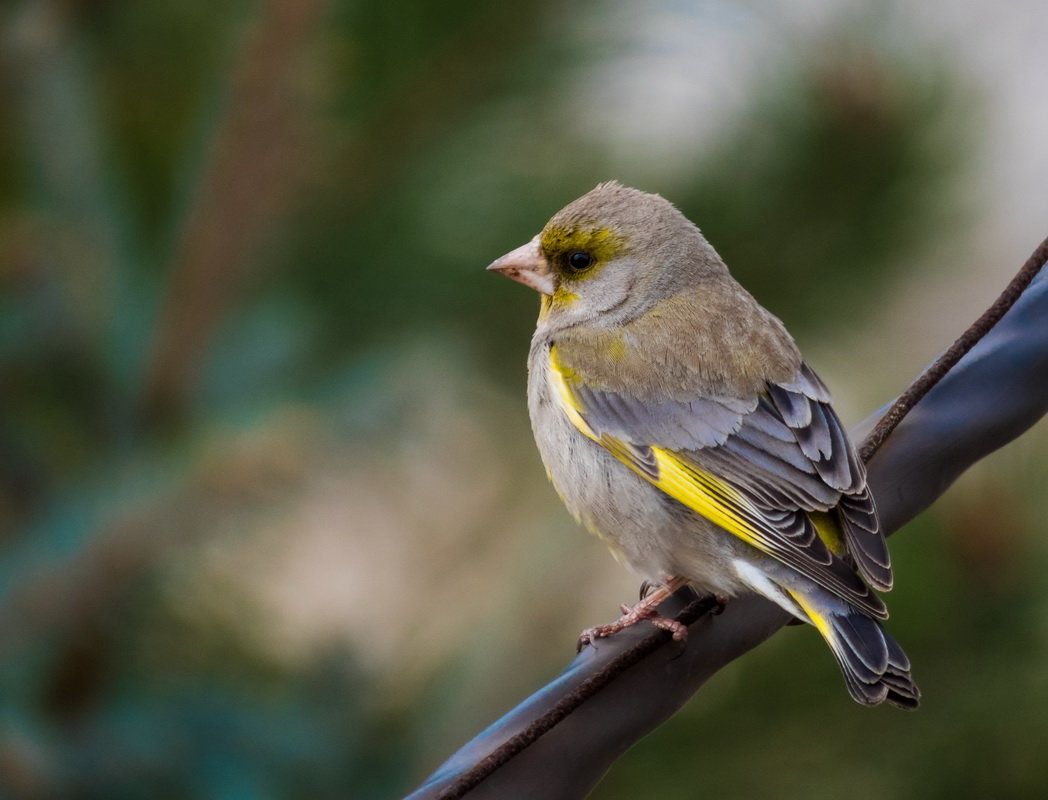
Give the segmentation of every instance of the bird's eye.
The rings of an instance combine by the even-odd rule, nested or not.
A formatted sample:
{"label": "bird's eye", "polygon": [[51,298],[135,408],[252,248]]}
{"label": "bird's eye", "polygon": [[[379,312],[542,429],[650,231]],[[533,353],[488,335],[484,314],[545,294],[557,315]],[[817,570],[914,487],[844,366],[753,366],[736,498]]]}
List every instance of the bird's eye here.
{"label": "bird's eye", "polygon": [[588,268],[593,262],[593,258],[588,253],[582,252],[574,252],[567,258],[567,263],[571,270],[576,272],[580,272]]}

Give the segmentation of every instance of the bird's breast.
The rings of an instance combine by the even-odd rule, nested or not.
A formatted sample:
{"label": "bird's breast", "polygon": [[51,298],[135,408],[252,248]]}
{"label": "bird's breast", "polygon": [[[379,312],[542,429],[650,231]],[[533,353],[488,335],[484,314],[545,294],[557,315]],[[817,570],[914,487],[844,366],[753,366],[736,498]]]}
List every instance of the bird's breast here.
{"label": "bird's breast", "polygon": [[678,503],[626,466],[607,450],[584,434],[572,423],[561,402],[550,372],[550,341],[534,341],[529,358],[528,405],[535,439],[549,478],[568,509],[577,520],[607,543],[618,558],[646,578],[657,580],[668,574],[684,574],[702,584],[712,584],[706,577],[707,570],[715,566],[718,547],[709,535],[713,526]]}

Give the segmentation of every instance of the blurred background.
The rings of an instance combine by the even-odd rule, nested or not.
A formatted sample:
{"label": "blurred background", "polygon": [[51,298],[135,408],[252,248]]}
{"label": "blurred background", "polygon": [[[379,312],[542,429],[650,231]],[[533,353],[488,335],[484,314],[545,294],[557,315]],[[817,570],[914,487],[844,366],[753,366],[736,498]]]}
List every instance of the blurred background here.
{"label": "blurred background", "polygon": [[[571,521],[547,483],[532,442],[524,404],[525,355],[538,304],[534,293],[482,270],[491,260],[530,238],[559,207],[608,177],[666,195],[697,221],[743,282],[793,330],[851,425],[887,401],[987,306],[1048,230],[1048,71],[1044,59],[1044,2],[799,0],[519,0],[513,3],[412,0],[7,0],[0,7],[0,796],[15,798],[393,798],[410,790],[457,747],[567,664],[580,628],[612,618],[639,584]],[[977,467],[892,543],[897,573],[891,628],[910,653],[926,699],[918,715],[854,706],[823,643],[809,630],[792,627],[723,672],[668,724],[627,753],[593,794],[598,799],[774,796],[779,798],[1030,798],[1048,792],[1048,510],[1045,424]]]}

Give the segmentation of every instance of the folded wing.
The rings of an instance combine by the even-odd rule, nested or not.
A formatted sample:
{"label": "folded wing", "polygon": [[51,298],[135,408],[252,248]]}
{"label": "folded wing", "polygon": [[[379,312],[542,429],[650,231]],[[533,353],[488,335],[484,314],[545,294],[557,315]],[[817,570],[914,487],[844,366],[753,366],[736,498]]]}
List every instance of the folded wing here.
{"label": "folded wing", "polygon": [[848,602],[879,618],[887,615],[883,603],[869,588],[889,590],[892,579],[886,544],[879,528],[875,507],[865,481],[865,471],[830,404],[829,393],[814,372],[804,364],[792,381],[768,385],[761,395],[749,399],[700,397],[693,400],[644,401],[620,391],[593,388],[553,347],[550,356],[551,373],[568,416],[580,430],[670,496],[750,544],[786,564]]}

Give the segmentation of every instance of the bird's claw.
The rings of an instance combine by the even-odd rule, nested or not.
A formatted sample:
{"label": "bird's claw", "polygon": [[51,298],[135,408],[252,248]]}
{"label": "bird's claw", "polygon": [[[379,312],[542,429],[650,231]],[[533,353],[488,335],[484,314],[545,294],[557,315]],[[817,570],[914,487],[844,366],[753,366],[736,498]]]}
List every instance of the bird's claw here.
{"label": "bird's claw", "polygon": [[596,646],[597,639],[606,638],[641,621],[648,621],[657,628],[670,632],[673,641],[681,643],[687,641],[688,629],[684,624],[674,619],[659,615],[656,607],[648,606],[639,602],[637,606],[631,607],[625,604],[620,607],[624,615],[612,623],[590,627],[580,633],[577,646],[577,653],[587,646]]}
{"label": "bird's claw", "polygon": [[727,594],[719,593],[714,593],[713,596],[715,603],[714,607],[710,609],[709,614],[714,616],[719,615],[724,611],[729,601],[729,597]]}

